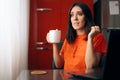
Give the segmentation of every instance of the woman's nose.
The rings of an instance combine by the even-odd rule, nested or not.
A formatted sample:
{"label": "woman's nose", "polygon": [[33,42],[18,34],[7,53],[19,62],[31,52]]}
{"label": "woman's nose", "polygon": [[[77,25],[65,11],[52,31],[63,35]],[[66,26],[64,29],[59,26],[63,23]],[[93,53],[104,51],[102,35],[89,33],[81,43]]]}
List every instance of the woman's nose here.
{"label": "woman's nose", "polygon": [[77,15],[74,15],[74,20],[77,20],[78,19]]}

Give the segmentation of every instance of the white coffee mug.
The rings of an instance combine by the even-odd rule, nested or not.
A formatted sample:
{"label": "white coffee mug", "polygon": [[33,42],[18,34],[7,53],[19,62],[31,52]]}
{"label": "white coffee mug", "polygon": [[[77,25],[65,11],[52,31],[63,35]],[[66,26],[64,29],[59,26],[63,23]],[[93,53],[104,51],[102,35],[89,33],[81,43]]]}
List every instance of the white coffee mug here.
{"label": "white coffee mug", "polygon": [[59,43],[61,39],[61,30],[55,29],[57,30],[50,30],[49,33],[49,42],[52,43]]}

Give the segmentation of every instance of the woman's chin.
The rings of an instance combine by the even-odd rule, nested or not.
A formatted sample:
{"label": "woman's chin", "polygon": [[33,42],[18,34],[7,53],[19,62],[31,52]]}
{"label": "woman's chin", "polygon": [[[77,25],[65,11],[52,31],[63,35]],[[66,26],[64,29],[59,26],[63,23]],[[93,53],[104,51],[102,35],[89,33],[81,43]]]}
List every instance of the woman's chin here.
{"label": "woman's chin", "polygon": [[83,30],[83,28],[79,27],[74,27],[75,30]]}

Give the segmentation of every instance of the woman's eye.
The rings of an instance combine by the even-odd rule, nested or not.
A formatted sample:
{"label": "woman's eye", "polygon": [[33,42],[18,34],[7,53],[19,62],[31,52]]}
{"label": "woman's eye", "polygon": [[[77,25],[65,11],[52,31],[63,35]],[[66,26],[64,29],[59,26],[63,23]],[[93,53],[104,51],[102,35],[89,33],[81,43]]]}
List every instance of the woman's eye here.
{"label": "woman's eye", "polygon": [[80,12],[76,13],[80,16],[82,16],[84,14]]}
{"label": "woman's eye", "polygon": [[71,17],[75,15],[71,14],[70,14]]}
{"label": "woman's eye", "polygon": [[83,13],[81,12],[77,12],[75,13],[70,13],[71,18],[72,17],[76,15],[77,16],[83,16]]}

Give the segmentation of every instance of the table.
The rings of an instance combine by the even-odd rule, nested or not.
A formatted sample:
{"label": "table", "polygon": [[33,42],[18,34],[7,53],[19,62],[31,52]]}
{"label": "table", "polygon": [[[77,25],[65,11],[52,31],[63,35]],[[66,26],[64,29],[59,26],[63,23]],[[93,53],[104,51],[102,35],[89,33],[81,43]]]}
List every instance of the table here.
{"label": "table", "polygon": [[[48,73],[44,74],[31,74],[32,71],[36,71],[34,70],[25,70],[21,71],[16,80],[85,80],[83,79],[74,78],[73,75],[70,74],[73,72],[69,71],[65,71],[62,69],[54,69],[52,70],[38,70],[41,71],[45,71]],[[81,71],[77,71],[77,74],[85,74],[85,70],[79,70]],[[97,70],[87,70],[86,72],[87,74],[92,72],[91,71],[93,72]],[[99,71],[101,71],[100,69]]]}

